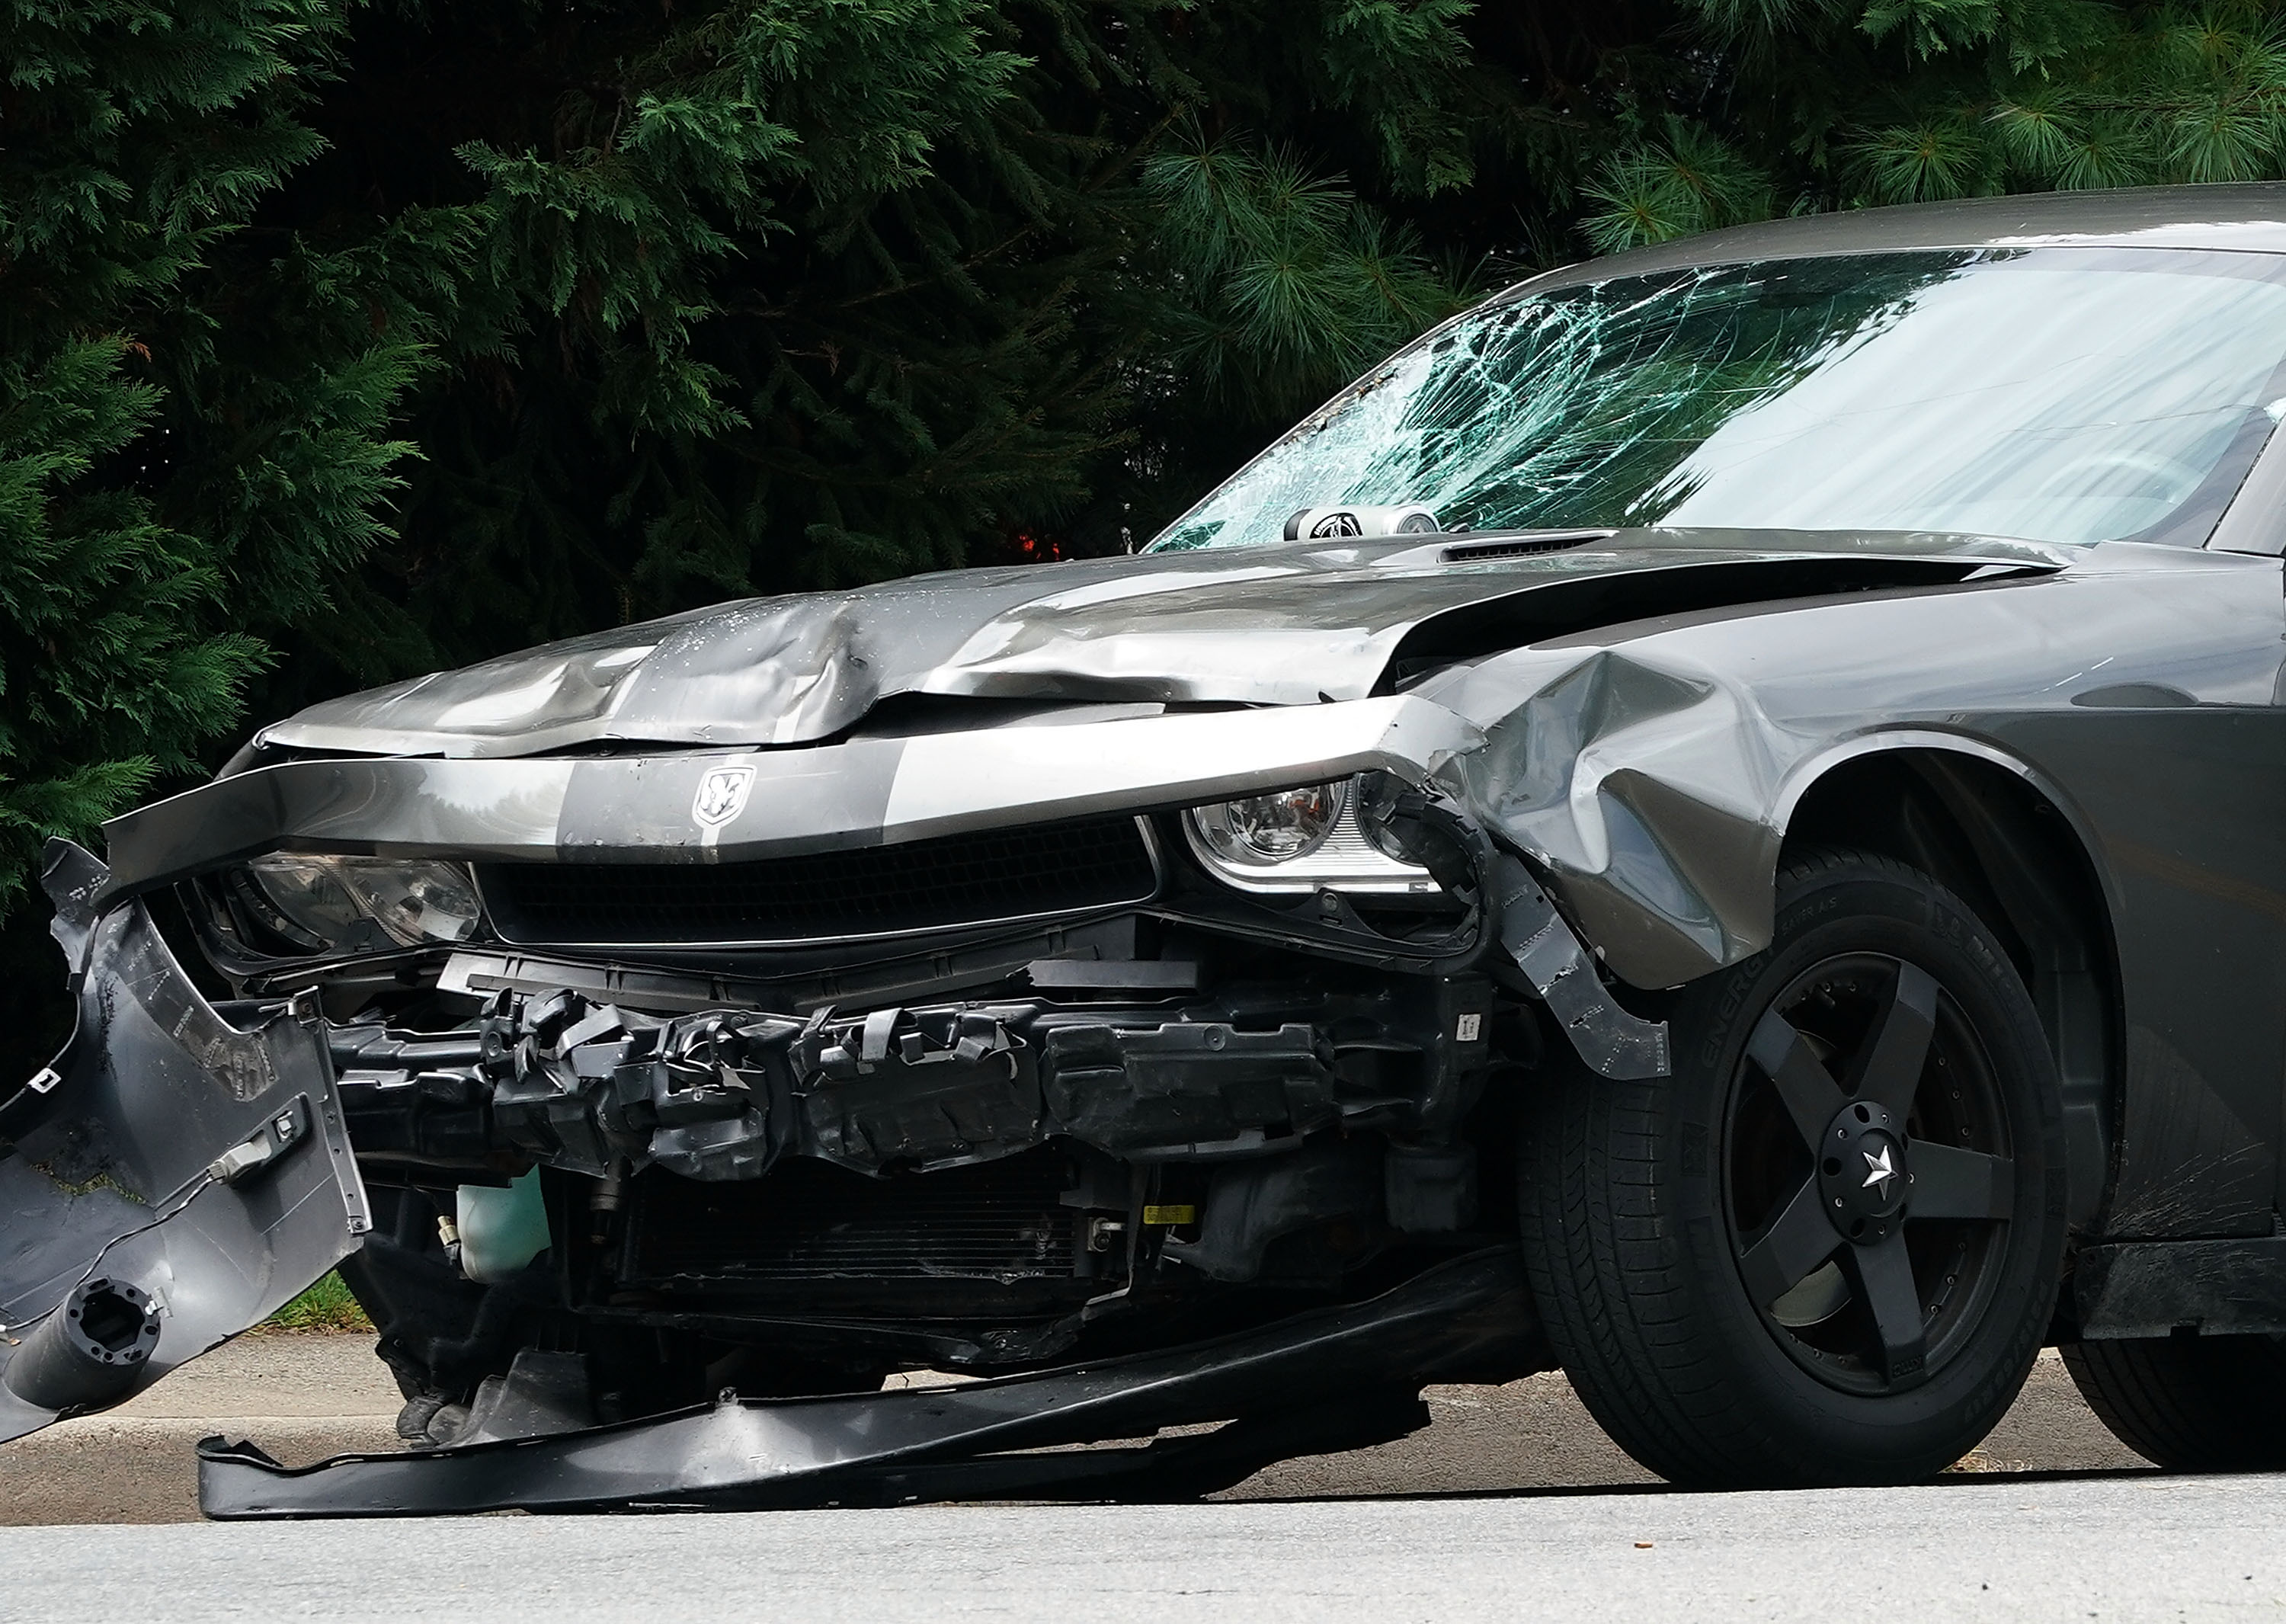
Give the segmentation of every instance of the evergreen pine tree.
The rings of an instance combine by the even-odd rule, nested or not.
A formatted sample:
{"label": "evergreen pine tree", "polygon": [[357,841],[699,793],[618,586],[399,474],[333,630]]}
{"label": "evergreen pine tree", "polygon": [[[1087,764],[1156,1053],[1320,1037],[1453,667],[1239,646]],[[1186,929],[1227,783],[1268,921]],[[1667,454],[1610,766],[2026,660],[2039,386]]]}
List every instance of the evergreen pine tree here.
{"label": "evergreen pine tree", "polygon": [[[12,1],[0,8],[0,973],[9,1058],[35,1063],[62,1022],[61,983],[43,933],[46,909],[20,906],[50,835],[96,841],[99,821],[154,789],[188,781],[240,720],[247,686],[268,658],[262,624],[304,612],[374,538],[400,450],[386,426],[416,358],[409,342],[294,343],[288,335],[317,301],[233,282],[216,266],[246,230],[261,199],[319,146],[295,114],[334,59],[341,19],[323,0],[170,0],[167,4]],[[302,274],[322,283],[331,272],[302,255]]]}
{"label": "evergreen pine tree", "polygon": [[1614,75],[1604,82],[1620,138],[1585,182],[1587,241],[1605,250],[1781,212],[1934,201],[2009,192],[2274,178],[2286,170],[2286,14],[2270,0],[2210,0],[2204,4],[2109,4],[2091,0],[1680,0],[1680,18],[1661,41],[1670,70],[1639,84]]}

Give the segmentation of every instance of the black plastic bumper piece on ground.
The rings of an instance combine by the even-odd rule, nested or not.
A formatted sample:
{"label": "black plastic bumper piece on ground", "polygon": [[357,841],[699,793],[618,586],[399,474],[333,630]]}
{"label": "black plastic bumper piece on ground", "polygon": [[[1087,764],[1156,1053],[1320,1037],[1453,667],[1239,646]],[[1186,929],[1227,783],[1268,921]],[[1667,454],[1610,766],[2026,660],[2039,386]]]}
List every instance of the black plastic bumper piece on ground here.
{"label": "black plastic bumper piece on ground", "polygon": [[313,1005],[209,1002],[173,954],[141,902],[99,911],[91,900],[109,880],[104,864],[76,845],[50,841],[43,878],[57,912],[51,927],[69,966],[77,1021],[55,1063],[15,1088],[0,1080],[0,1441],[122,1401],[205,1351],[265,1319],[355,1250],[368,1225],[367,1197],[346,1132],[323,1030]]}
{"label": "black plastic bumper piece on ground", "polygon": [[[1456,1258],[1368,1302],[1317,1311],[1209,1343],[962,1386],[790,1400],[734,1400],[639,1422],[438,1450],[341,1456],[302,1469],[285,1469],[249,1444],[208,1439],[199,1447],[201,1509],[217,1519],[435,1515],[506,1510],[587,1511],[693,1508],[751,1510],[989,1498],[1184,1499],[1225,1486],[1277,1460],[1387,1441],[1426,1423],[1417,1391],[1431,1381],[1502,1381],[1547,1366],[1517,1254],[1504,1247]],[[1226,1421],[1218,1431],[1123,1448],[1068,1449],[1056,1447],[1147,1438],[1163,1427]]]}

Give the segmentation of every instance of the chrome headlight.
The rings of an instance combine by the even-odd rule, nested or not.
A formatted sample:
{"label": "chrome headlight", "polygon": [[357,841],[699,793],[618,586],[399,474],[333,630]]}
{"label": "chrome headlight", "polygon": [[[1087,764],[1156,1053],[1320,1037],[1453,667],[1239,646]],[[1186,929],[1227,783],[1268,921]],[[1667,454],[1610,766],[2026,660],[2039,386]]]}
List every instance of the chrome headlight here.
{"label": "chrome headlight", "polygon": [[[252,883],[294,930],[320,950],[461,942],[474,934],[482,911],[472,878],[466,865],[437,860],[403,860],[279,853],[256,859],[247,866]],[[385,942],[372,942],[372,926],[377,926]]]}
{"label": "chrome headlight", "polygon": [[1428,871],[1391,855],[1376,834],[1360,782],[1348,780],[1304,786],[1190,808],[1181,816],[1187,843],[1210,873],[1240,889],[1270,894],[1306,893],[1325,889],[1357,894],[1432,895],[1440,890]]}
{"label": "chrome headlight", "polygon": [[1309,856],[1325,844],[1346,808],[1348,784],[1338,783],[1300,787],[1194,808],[1186,815],[1191,826],[1216,856],[1241,868],[1273,867]]}

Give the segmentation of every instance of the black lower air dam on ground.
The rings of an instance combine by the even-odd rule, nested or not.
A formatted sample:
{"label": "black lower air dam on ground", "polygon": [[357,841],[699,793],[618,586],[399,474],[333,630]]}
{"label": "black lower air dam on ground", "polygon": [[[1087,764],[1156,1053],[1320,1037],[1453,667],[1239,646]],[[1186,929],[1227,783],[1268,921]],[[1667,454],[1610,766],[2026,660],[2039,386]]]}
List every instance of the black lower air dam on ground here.
{"label": "black lower air dam on ground", "polygon": [[[962,1386],[779,1400],[736,1399],[641,1421],[403,1454],[342,1455],[300,1470],[282,1467],[251,1444],[209,1438],[200,1445],[200,1504],[208,1517],[232,1519],[464,1514],[489,1510],[589,1511],[672,1508],[752,1510],[991,1498],[1182,1499],[1224,1488],[1276,1460],[1389,1441],[1427,1423],[1418,1391],[1431,1382],[1508,1380],[1549,1364],[1517,1252],[1501,1246],[1439,1265],[1373,1300],[1312,1312],[1211,1342]],[[1107,1440],[1147,1439],[1162,1428],[1219,1422],[1218,1431],[1122,1448],[1058,1448]]]}

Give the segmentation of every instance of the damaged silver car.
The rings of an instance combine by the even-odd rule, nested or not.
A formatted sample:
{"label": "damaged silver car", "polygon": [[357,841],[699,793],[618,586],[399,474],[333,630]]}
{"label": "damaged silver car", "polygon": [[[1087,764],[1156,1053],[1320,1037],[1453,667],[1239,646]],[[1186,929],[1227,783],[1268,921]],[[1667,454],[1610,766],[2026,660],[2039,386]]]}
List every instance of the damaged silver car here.
{"label": "damaged silver car", "polygon": [[[1131,556],[930,576],[856,591],[734,603],[324,704],[263,730],[211,784],[114,821],[105,861],[59,845],[49,879],[82,1014],[66,1053],[0,1108],[0,1433],[115,1403],[340,1265],[406,1392],[405,1451],[286,1470],[246,1441],[202,1447],[202,1502],[228,1517],[1202,1494],[1283,1457],[1390,1439],[1423,1424],[1425,1383],[1501,1381],[1560,1365],[1610,1434],[1653,1471],[1690,1485],[1895,1483],[1938,1471],[1983,1439],[2050,1343],[2122,1438],[2170,1465],[2286,1466],[2286,1225],[2281,1222],[2286,786],[2286,188],[2017,198],[1765,224],[1554,272],[1494,297],[1378,366]],[[884,1387],[915,1370],[983,1379]]]}

